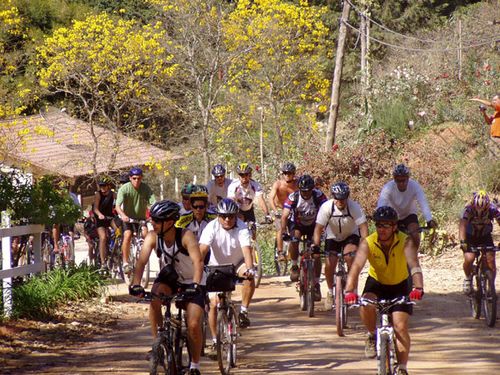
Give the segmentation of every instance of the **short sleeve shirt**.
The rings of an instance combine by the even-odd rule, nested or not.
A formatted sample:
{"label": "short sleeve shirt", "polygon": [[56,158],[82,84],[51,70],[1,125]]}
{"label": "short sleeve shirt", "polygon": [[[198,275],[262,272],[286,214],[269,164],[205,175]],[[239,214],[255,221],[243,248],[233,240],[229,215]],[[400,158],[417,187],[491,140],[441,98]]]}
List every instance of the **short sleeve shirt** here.
{"label": "short sleeve shirt", "polygon": [[244,258],[242,248],[247,246],[251,246],[251,235],[245,223],[238,219],[234,228],[227,230],[223,228],[218,219],[215,219],[208,223],[201,234],[200,243],[209,246],[211,250],[209,265],[230,264],[239,265]]}
{"label": "short sleeve shirt", "polygon": [[142,182],[137,190],[133,187],[132,183],[128,182],[119,189],[117,194],[116,205],[121,206],[126,215],[130,218],[144,220],[146,216],[147,207],[155,203],[156,199],[150,187]]}
{"label": "short sleeve shirt", "polygon": [[331,199],[321,205],[315,222],[325,227],[326,227],[326,238],[338,241],[342,241],[353,234],[359,234],[359,225],[360,225],[366,222],[366,217],[360,205],[356,202],[348,199],[346,207],[342,210],[335,206],[333,199]]}
{"label": "short sleeve shirt", "polygon": [[461,214],[461,218],[465,219],[469,225],[468,224],[467,232],[471,235],[475,237],[482,237],[491,234],[493,230],[493,220],[500,220],[500,211],[494,204],[490,204],[489,208],[483,212],[479,212],[472,207],[472,205],[467,205]]}
{"label": "short sleeve shirt", "polygon": [[291,216],[290,220],[295,223],[306,226],[314,225],[320,207],[327,199],[325,195],[318,189],[313,189],[311,198],[306,200],[301,196],[300,192],[295,192],[289,195],[284,204],[284,208],[287,208],[291,210]]}
{"label": "short sleeve shirt", "polygon": [[253,180],[250,180],[249,184],[245,187],[241,185],[240,179],[236,179],[231,182],[228,189],[227,197],[235,200],[239,207],[243,211],[247,211],[252,208],[255,197],[264,194],[261,185],[257,182]]}
{"label": "short sleeve shirt", "polygon": [[214,180],[210,180],[207,184],[208,195],[208,201],[214,206],[216,206],[220,200],[227,197],[228,189],[229,185],[231,184],[232,180],[228,178],[226,178],[225,177],[223,186],[220,186],[216,184]]}

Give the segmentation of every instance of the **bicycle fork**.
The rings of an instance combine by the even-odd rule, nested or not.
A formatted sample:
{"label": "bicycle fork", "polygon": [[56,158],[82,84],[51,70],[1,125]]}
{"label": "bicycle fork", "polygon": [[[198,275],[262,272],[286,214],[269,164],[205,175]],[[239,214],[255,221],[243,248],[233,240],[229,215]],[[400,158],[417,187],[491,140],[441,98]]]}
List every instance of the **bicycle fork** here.
{"label": "bicycle fork", "polygon": [[[389,374],[392,374],[392,371],[394,371],[396,359],[395,356],[394,328],[390,324],[389,319],[390,319],[388,314],[383,314],[381,318],[381,326],[377,330],[377,338],[376,343],[377,359],[380,366],[381,357],[385,355],[388,367]],[[387,342],[387,352],[382,354],[382,343],[385,339]],[[380,368],[379,371],[380,374]]]}

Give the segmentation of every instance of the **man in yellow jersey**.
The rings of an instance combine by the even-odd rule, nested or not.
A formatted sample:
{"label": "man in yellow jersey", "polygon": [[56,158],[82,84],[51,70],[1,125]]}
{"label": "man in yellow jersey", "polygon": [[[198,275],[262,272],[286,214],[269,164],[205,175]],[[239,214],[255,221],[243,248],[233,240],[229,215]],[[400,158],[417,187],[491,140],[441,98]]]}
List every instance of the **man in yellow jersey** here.
{"label": "man in yellow jersey", "polygon": [[[423,296],[423,276],[418,260],[416,246],[411,237],[397,230],[398,215],[392,207],[382,206],[376,209],[373,215],[376,231],[364,239],[359,246],[353,263],[350,269],[346,285],[345,303],[350,304],[355,303],[359,297],[356,293],[359,275],[368,258],[370,265],[367,279],[363,293],[363,297],[375,300],[380,299],[392,299],[409,295],[411,300],[420,300]],[[407,365],[410,348],[410,338],[408,328],[409,317],[412,313],[412,305],[402,304],[394,306],[390,311],[396,336],[396,348],[398,367],[397,375],[407,375]],[[373,358],[376,354],[375,332],[376,328],[376,308],[372,306],[362,306],[360,310],[361,318],[369,332],[365,347],[365,357]],[[413,288],[410,292],[410,287],[407,281],[409,275],[408,267],[412,276]]]}

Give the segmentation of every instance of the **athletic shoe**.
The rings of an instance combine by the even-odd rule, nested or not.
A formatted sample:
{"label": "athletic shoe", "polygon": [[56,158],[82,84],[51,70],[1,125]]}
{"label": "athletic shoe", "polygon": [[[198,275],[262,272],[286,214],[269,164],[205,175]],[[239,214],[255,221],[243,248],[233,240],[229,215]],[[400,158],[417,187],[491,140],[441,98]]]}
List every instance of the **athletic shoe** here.
{"label": "athletic shoe", "polygon": [[290,269],[290,280],[293,282],[297,282],[299,279],[299,269],[298,265],[292,265]]}
{"label": "athletic shoe", "polygon": [[133,270],[131,266],[129,266],[131,265],[127,263],[123,265],[123,270],[124,274],[128,275],[132,275],[131,274]]}
{"label": "athletic shoe", "polygon": [[374,358],[376,355],[376,340],[375,335],[369,334],[365,342],[365,357],[368,358]]}
{"label": "athletic shoe", "polygon": [[327,295],[325,301],[325,309],[327,310],[331,310],[334,304],[334,294],[329,291],[328,290]]}
{"label": "athletic shoe", "polygon": [[319,283],[316,283],[314,287],[314,300],[317,302],[321,301],[322,297],[321,292],[321,288]]}
{"label": "athletic shoe", "polygon": [[246,311],[241,311],[239,314],[239,327],[242,328],[246,328],[250,326],[250,321],[248,317],[248,312]]}

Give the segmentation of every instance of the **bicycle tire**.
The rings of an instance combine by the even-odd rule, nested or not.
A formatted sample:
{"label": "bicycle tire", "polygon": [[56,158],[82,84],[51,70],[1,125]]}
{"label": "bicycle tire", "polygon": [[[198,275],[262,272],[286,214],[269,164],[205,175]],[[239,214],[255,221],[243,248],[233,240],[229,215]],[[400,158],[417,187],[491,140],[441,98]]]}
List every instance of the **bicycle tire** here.
{"label": "bicycle tire", "polygon": [[392,375],[392,372],[390,360],[390,337],[386,334],[381,334],[379,337],[380,342],[379,346],[380,350],[377,357],[377,375]]}
{"label": "bicycle tire", "polygon": [[262,253],[259,245],[258,245],[257,241],[254,241],[253,248],[254,246],[254,258],[255,264],[257,267],[257,272],[255,276],[255,286],[257,289],[260,285],[263,273],[262,258]]}
{"label": "bicycle tire", "polygon": [[173,329],[174,337],[174,346],[175,358],[177,366],[177,373],[182,374],[189,369],[191,361],[191,355],[188,344],[187,340],[186,323],[184,318],[184,322],[181,323],[181,327]]}
{"label": "bicycle tire", "polygon": [[159,337],[155,339],[153,344],[152,349],[150,360],[150,375],[164,374],[169,375],[177,375],[177,370],[175,358],[173,354],[173,348],[169,347],[164,337]]}
{"label": "bicycle tire", "polygon": [[335,287],[335,305],[336,327],[337,333],[340,337],[344,336],[344,331],[346,320],[345,313],[346,315],[346,307],[344,303],[344,296],[343,285],[341,276],[336,276]]}
{"label": "bicycle tire", "polygon": [[274,250],[274,259],[276,274],[278,276],[285,276],[287,272],[288,265],[288,261],[286,247],[286,242],[283,243],[283,245],[282,258],[280,259],[277,246],[277,242],[275,239]]}
{"label": "bicycle tire", "polygon": [[123,261],[121,251],[121,242],[115,239],[114,243],[110,250],[110,253],[108,261],[108,267],[110,271],[111,277],[115,279],[120,279],[125,282],[125,276],[123,270]]}
{"label": "bicycle tire", "polygon": [[230,325],[230,335],[231,339],[230,344],[230,350],[231,354],[230,359],[230,365],[232,368],[236,367],[237,359],[237,339],[238,321],[236,313],[234,307],[230,307],[228,314],[228,321]]}
{"label": "bicycle tire", "polygon": [[307,284],[306,286],[307,278],[305,266],[305,262],[302,262],[299,269],[299,295],[300,305],[301,311],[306,311],[307,309]]}
{"label": "bicycle tire", "polygon": [[497,297],[492,273],[490,269],[484,271],[482,275],[482,305],[484,313],[485,320],[488,327],[494,327],[496,322],[497,306]]}
{"label": "bicycle tire", "polygon": [[314,292],[315,286],[314,269],[313,262],[312,260],[308,260],[307,273],[307,293],[306,291],[307,299],[307,306],[308,316],[310,317],[314,317],[314,302],[315,296],[314,298],[315,290]]}
{"label": "bicycle tire", "polygon": [[230,345],[229,324],[228,317],[226,311],[220,310],[217,315],[217,333],[216,337],[217,357],[218,364],[221,374],[225,375],[230,373],[231,365],[231,354]]}
{"label": "bicycle tire", "polygon": [[481,286],[479,277],[477,273],[474,273],[472,277],[471,287],[472,289],[469,298],[471,309],[473,319],[479,319],[481,314]]}

